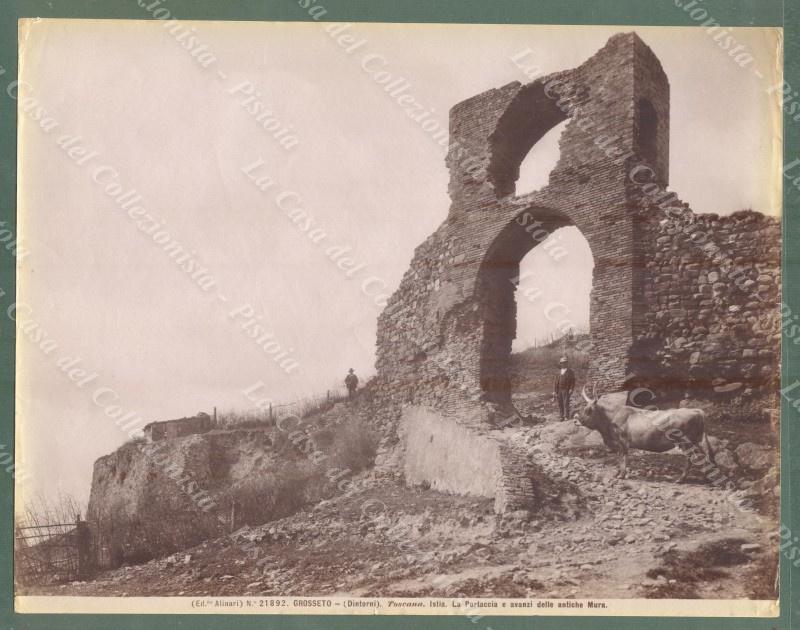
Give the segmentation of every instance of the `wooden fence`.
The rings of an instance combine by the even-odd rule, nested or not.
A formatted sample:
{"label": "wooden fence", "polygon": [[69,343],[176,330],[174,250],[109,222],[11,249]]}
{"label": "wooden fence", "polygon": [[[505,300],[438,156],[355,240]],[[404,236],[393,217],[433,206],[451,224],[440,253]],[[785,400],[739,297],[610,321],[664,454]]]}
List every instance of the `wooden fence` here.
{"label": "wooden fence", "polygon": [[91,575],[94,567],[90,530],[86,522],[79,519],[74,523],[39,524],[16,528],[15,539],[15,577],[21,584],[30,585],[37,584],[41,585],[82,579]]}

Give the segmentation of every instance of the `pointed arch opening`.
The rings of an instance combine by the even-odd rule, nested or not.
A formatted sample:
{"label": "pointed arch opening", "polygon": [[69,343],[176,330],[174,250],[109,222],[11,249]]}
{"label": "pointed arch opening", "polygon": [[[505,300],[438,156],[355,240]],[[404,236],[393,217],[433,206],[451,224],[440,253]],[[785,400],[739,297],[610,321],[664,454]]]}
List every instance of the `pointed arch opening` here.
{"label": "pointed arch opening", "polygon": [[520,166],[533,147],[550,131],[569,117],[559,106],[557,101],[547,94],[543,84],[537,81],[523,87],[501,117],[494,132],[490,138],[491,156],[488,171],[488,179],[493,185],[497,196],[501,197],[513,194],[518,190],[517,182],[520,177]]}
{"label": "pointed arch opening", "polygon": [[524,157],[519,167],[519,175],[515,185],[516,194],[523,194],[541,189],[548,185],[550,175],[558,163],[560,156],[560,143],[561,137],[569,121],[564,120],[554,126],[541,137]]}
{"label": "pointed arch opening", "polygon": [[[484,399],[502,405],[508,404],[514,392],[541,390],[558,368],[558,359],[564,352],[579,359],[577,367],[583,375],[588,370],[591,345],[590,316],[590,296],[593,279],[594,258],[586,238],[565,216],[545,209],[531,208],[521,213],[501,231],[489,248],[479,271],[477,290],[483,329],[480,363],[480,384]],[[522,359],[512,359],[512,352],[524,350]]]}
{"label": "pointed arch opening", "polygon": [[580,384],[586,382],[591,355],[590,308],[594,261],[589,243],[577,227],[573,225],[558,229],[542,243],[527,253],[520,262],[520,271],[515,293],[516,311],[516,329],[509,361],[509,373],[511,396],[524,413],[530,403],[535,408],[542,394],[549,395],[552,391],[554,376],[559,369],[559,358],[566,357]]}

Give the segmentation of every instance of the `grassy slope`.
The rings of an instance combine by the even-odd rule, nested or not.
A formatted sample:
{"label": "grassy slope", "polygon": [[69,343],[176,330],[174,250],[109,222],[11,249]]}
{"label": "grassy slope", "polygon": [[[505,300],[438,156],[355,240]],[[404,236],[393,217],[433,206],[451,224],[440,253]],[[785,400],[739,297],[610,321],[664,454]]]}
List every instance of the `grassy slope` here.
{"label": "grassy slope", "polygon": [[581,336],[570,342],[565,342],[562,338],[547,345],[528,349],[512,355],[510,368],[513,392],[528,392],[551,393],[553,388],[553,382],[559,367],[559,360],[561,356],[566,356],[569,360],[569,365],[575,372],[577,384],[579,388],[585,383],[589,362],[589,357],[588,353],[575,348],[576,344],[587,338]]}

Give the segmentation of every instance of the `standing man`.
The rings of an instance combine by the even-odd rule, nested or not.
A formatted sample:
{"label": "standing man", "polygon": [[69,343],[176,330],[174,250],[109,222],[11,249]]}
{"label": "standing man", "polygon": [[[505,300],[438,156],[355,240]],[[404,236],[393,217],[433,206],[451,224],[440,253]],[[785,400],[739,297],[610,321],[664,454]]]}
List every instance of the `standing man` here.
{"label": "standing man", "polygon": [[560,368],[555,380],[554,389],[554,395],[558,402],[559,407],[560,419],[562,421],[570,417],[570,401],[573,389],[575,385],[575,376],[573,371],[568,365],[568,361],[566,357],[561,357],[559,361]]}
{"label": "standing man", "polygon": [[352,400],[355,394],[357,388],[358,382],[358,378],[355,374],[353,368],[350,368],[348,373],[344,381],[348,391],[348,400]]}

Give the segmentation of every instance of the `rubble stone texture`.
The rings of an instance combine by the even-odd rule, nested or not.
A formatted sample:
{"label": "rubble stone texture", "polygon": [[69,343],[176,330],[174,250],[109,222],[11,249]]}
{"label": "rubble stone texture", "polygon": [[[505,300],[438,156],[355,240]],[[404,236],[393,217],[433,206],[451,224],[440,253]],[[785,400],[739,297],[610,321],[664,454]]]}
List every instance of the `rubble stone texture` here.
{"label": "rubble stone texture", "polygon": [[[478,94],[454,106],[450,111],[449,190],[451,205],[445,222],[416,250],[411,265],[378,321],[376,400],[382,418],[396,422],[410,406],[416,418],[421,406],[448,418],[480,417],[489,425],[495,412],[510,405],[509,357],[516,330],[515,280],[522,258],[557,228],[574,225],[585,235],[595,259],[590,308],[591,357],[590,378],[608,392],[642,384],[673,395],[708,386],[759,391],[776,386],[780,333],[775,319],[780,299],[780,221],[748,210],[728,216],[696,214],[667,189],[669,174],[669,82],[656,56],[635,33],[614,35],[601,50],[577,68],[551,74],[524,85],[516,82]],[[533,192],[515,190],[520,164],[535,143],[566,118],[559,158],[546,187]],[[508,494],[508,478],[523,474],[505,469],[501,492]],[[429,441],[431,459],[447,447]],[[425,443],[411,435],[408,443]],[[530,485],[521,476],[517,485]],[[414,462],[426,459],[416,452]]]}

